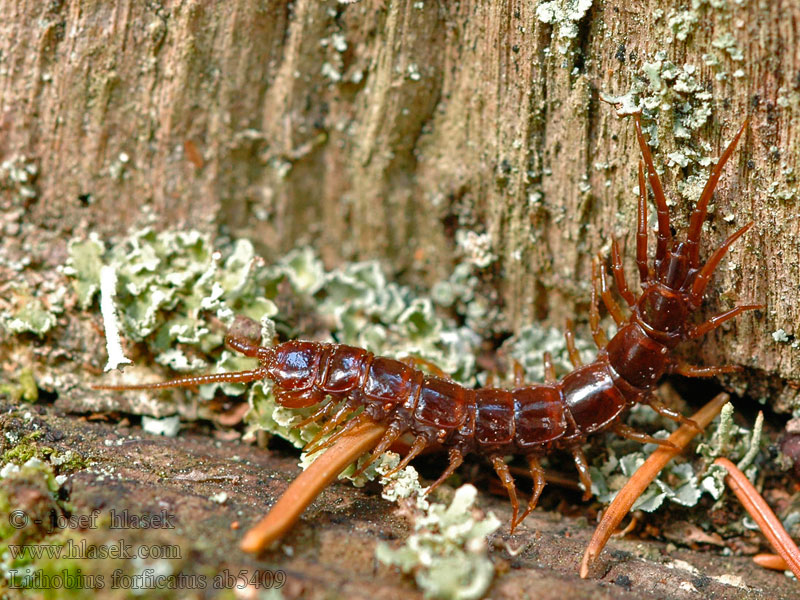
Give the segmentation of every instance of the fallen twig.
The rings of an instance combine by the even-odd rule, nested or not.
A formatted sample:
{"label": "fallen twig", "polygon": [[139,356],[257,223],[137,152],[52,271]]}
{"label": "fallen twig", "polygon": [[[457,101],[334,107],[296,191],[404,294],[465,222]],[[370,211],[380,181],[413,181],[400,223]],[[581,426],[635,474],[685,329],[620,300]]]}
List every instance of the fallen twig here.
{"label": "fallen twig", "polygon": [[788,565],[781,555],[777,554],[764,553],[760,553],[753,556],[753,562],[762,567],[765,568],[774,570],[785,571],[789,569]]}
{"label": "fallen twig", "polygon": [[740,469],[729,460],[725,458],[717,458],[713,463],[725,468],[728,472],[725,481],[757,524],[770,543],[785,561],[787,567],[794,573],[796,577],[800,578],[800,551],[767,503]]}
{"label": "fallen twig", "polygon": [[297,520],[308,505],[348,466],[366,451],[374,447],[385,431],[386,426],[370,422],[365,422],[343,436],[294,480],[263,519],[247,532],[240,543],[240,549],[249,552],[259,552],[281,537]]}
{"label": "fallen twig", "polygon": [[[637,499],[655,478],[663,467],[675,456],[681,452],[700,431],[688,425],[683,425],[668,438],[677,448],[660,447],[653,452],[619,492],[609,506],[593,535],[584,555],[580,569],[580,578],[586,578],[591,567],[612,535]],[[721,392],[690,418],[702,429],[706,427],[720,411],[723,405],[728,402],[730,396]]]}

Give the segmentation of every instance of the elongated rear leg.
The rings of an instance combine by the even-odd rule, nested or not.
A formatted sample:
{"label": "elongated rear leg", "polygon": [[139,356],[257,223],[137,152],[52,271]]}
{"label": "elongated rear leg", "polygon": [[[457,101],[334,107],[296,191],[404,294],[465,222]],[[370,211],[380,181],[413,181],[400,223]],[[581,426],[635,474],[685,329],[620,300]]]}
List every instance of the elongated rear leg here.
{"label": "elongated rear leg", "polygon": [[647,177],[652,188],[657,211],[658,228],[655,264],[659,265],[665,256],[672,239],[670,224],[669,212],[664,191],[654,165],[651,152],[642,132],[640,113],[635,113],[634,120],[636,135],[647,170]]}
{"label": "elongated rear leg", "polygon": [[723,168],[731,156],[740,138],[748,125],[748,120],[746,119],[717,162],[690,217],[690,223],[687,235],[687,246],[689,250],[689,257],[690,267],[696,268],[699,264],[699,241],[703,225],[707,212],[708,205],[721,175]]}

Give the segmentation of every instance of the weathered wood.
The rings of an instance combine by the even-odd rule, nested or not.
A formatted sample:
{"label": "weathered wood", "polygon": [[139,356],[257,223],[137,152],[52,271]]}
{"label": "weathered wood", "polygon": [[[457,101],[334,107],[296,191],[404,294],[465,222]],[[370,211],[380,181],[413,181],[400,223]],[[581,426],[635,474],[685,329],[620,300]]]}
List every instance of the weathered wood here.
{"label": "weathered wood", "polygon": [[[709,363],[734,362],[759,369],[757,380],[800,379],[800,350],[791,346],[800,317],[800,230],[796,183],[800,60],[796,2],[676,2],[619,3],[582,0],[548,2],[318,1],[273,2],[261,1],[131,3],[0,1],[0,150],[3,160],[26,158],[39,167],[27,222],[51,230],[55,239],[90,230],[110,235],[147,221],[215,230],[219,225],[258,241],[267,254],[312,242],[330,264],[346,258],[383,257],[410,281],[429,284],[447,275],[469,253],[464,232],[485,233],[490,263],[486,293],[497,289],[510,330],[536,318],[560,325],[567,314],[586,319],[590,256],[608,248],[609,235],[627,236],[626,266],[633,277],[636,148],[632,125],[598,100],[601,92],[618,96],[639,85],[639,97],[654,104],[659,142],[655,155],[674,205],[675,226],[683,227],[699,190],[691,177],[706,173],[701,157],[716,157],[747,114],[751,120],[746,138],[723,177],[703,245],[705,253],[749,219],[757,225],[732,251],[714,281],[708,312],[738,301],[767,303],[763,316],[743,316],[706,340],[696,358]],[[684,139],[674,136],[683,118],[702,123]],[[772,402],[789,409],[794,392],[788,387]],[[787,332],[788,342],[775,342],[771,332]],[[766,383],[749,393],[766,395]]]}

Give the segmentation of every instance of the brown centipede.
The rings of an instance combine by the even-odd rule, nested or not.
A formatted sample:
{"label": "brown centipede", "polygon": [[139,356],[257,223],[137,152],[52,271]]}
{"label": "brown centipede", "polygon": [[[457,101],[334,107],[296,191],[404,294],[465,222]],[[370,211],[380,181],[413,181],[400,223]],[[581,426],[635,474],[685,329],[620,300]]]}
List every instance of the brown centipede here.
{"label": "brown centipede", "polygon": [[[261,346],[259,336],[238,322],[228,333],[225,344],[237,352],[259,360],[259,367],[246,371],[185,377],[159,383],[127,385],[98,385],[96,389],[120,390],[157,389],[220,382],[237,383],[271,379],[277,403],[289,408],[315,408],[314,412],[298,426],[325,420],[318,436],[308,444],[316,449],[328,447],[366,423],[381,424],[384,428],[361,472],[405,433],[414,435],[413,445],[394,470],[400,470],[429,445],[437,443],[448,449],[449,464],[428,491],[437,487],[458,468],[467,454],[476,453],[488,457],[507,491],[512,505],[511,531],[534,509],[546,481],[538,459],[555,450],[571,452],[587,499],[591,494],[591,477],[581,446],[593,433],[610,430],[628,439],[672,447],[672,443],[637,432],[620,421],[624,411],[636,404],[646,404],[662,416],[698,428],[694,422],[659,402],[652,392],[664,374],[677,373],[691,377],[706,377],[740,370],[740,366],[700,367],[689,365],[673,356],[673,349],[684,340],[698,338],[745,311],[756,309],[763,305],[740,305],[695,325],[688,318],[699,309],[712,274],[732,244],[752,227],[752,222],[730,235],[703,265],[699,258],[699,240],[710,200],[724,168],[748,123],[740,128],[716,164],[691,215],[685,241],[672,240],[668,205],[637,115],[634,116],[636,136],[643,157],[638,168],[639,193],[636,238],[636,258],[642,291],[637,298],[625,280],[618,241],[611,241],[612,270],[619,294],[629,307],[628,317],[611,294],[606,269],[597,257],[592,264],[592,297],[588,324],[599,350],[595,361],[583,365],[575,346],[571,323],[567,322],[566,339],[573,370],[558,381],[550,355],[544,353],[545,382],[526,385],[518,372],[513,389],[464,387],[441,374],[427,375],[413,363],[377,356],[362,348],[338,344],[293,340],[269,347]],[[504,457],[512,454],[526,457],[535,488],[527,506],[520,516],[515,484]],[[657,210],[656,254],[652,265],[648,264],[647,199],[645,167]],[[617,333],[609,339],[600,324],[599,298],[618,326]]]}

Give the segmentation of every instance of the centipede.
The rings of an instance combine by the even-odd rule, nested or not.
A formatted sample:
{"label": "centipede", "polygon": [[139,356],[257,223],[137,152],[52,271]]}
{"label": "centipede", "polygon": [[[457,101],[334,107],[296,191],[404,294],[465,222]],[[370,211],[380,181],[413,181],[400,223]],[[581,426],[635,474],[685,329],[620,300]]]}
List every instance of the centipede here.
{"label": "centipede", "polygon": [[[155,383],[92,386],[104,390],[152,390],[217,383],[243,383],[271,379],[275,399],[282,407],[312,411],[297,426],[320,424],[319,432],[306,448],[316,451],[327,448],[365,422],[384,425],[383,433],[358,469],[359,474],[407,433],[414,440],[392,472],[402,469],[429,446],[438,445],[448,451],[448,464],[427,491],[435,489],[454,473],[470,453],[487,458],[508,494],[512,510],[511,533],[535,508],[546,482],[540,459],[556,450],[571,454],[587,501],[591,496],[591,477],[582,447],[589,437],[608,430],[636,442],[670,446],[671,442],[650,436],[623,423],[625,411],[641,403],[668,419],[700,429],[693,421],[660,401],[653,392],[664,375],[675,373],[689,377],[707,377],[739,371],[742,366],[695,366],[683,361],[674,351],[681,342],[697,339],[744,312],[764,308],[761,304],[740,305],[698,323],[691,316],[699,311],[711,277],[730,247],[754,225],[752,221],[728,236],[703,264],[700,260],[701,233],[715,188],[747,125],[746,120],[717,161],[690,216],[684,240],[673,237],[667,200],[642,131],[640,115],[634,114],[634,128],[639,147],[636,258],[641,290],[637,295],[627,283],[618,239],[611,242],[611,269],[618,294],[628,307],[626,312],[614,296],[604,258],[599,254],[592,259],[589,326],[598,350],[594,361],[584,364],[576,348],[572,322],[568,320],[565,332],[567,350],[574,369],[558,379],[551,356],[544,352],[544,382],[526,383],[521,369],[515,369],[513,388],[487,387],[475,389],[461,385],[436,368],[421,369],[419,362],[378,356],[361,347],[292,339],[273,346],[262,346],[260,334],[244,318],[229,329],[225,339],[227,347],[259,362],[252,370],[191,376]],[[511,454],[525,458],[534,486],[529,502],[521,512],[516,485],[505,459]],[[655,255],[651,265],[648,255],[647,181],[652,192],[657,215]],[[600,300],[618,328],[610,339],[601,325]]]}

